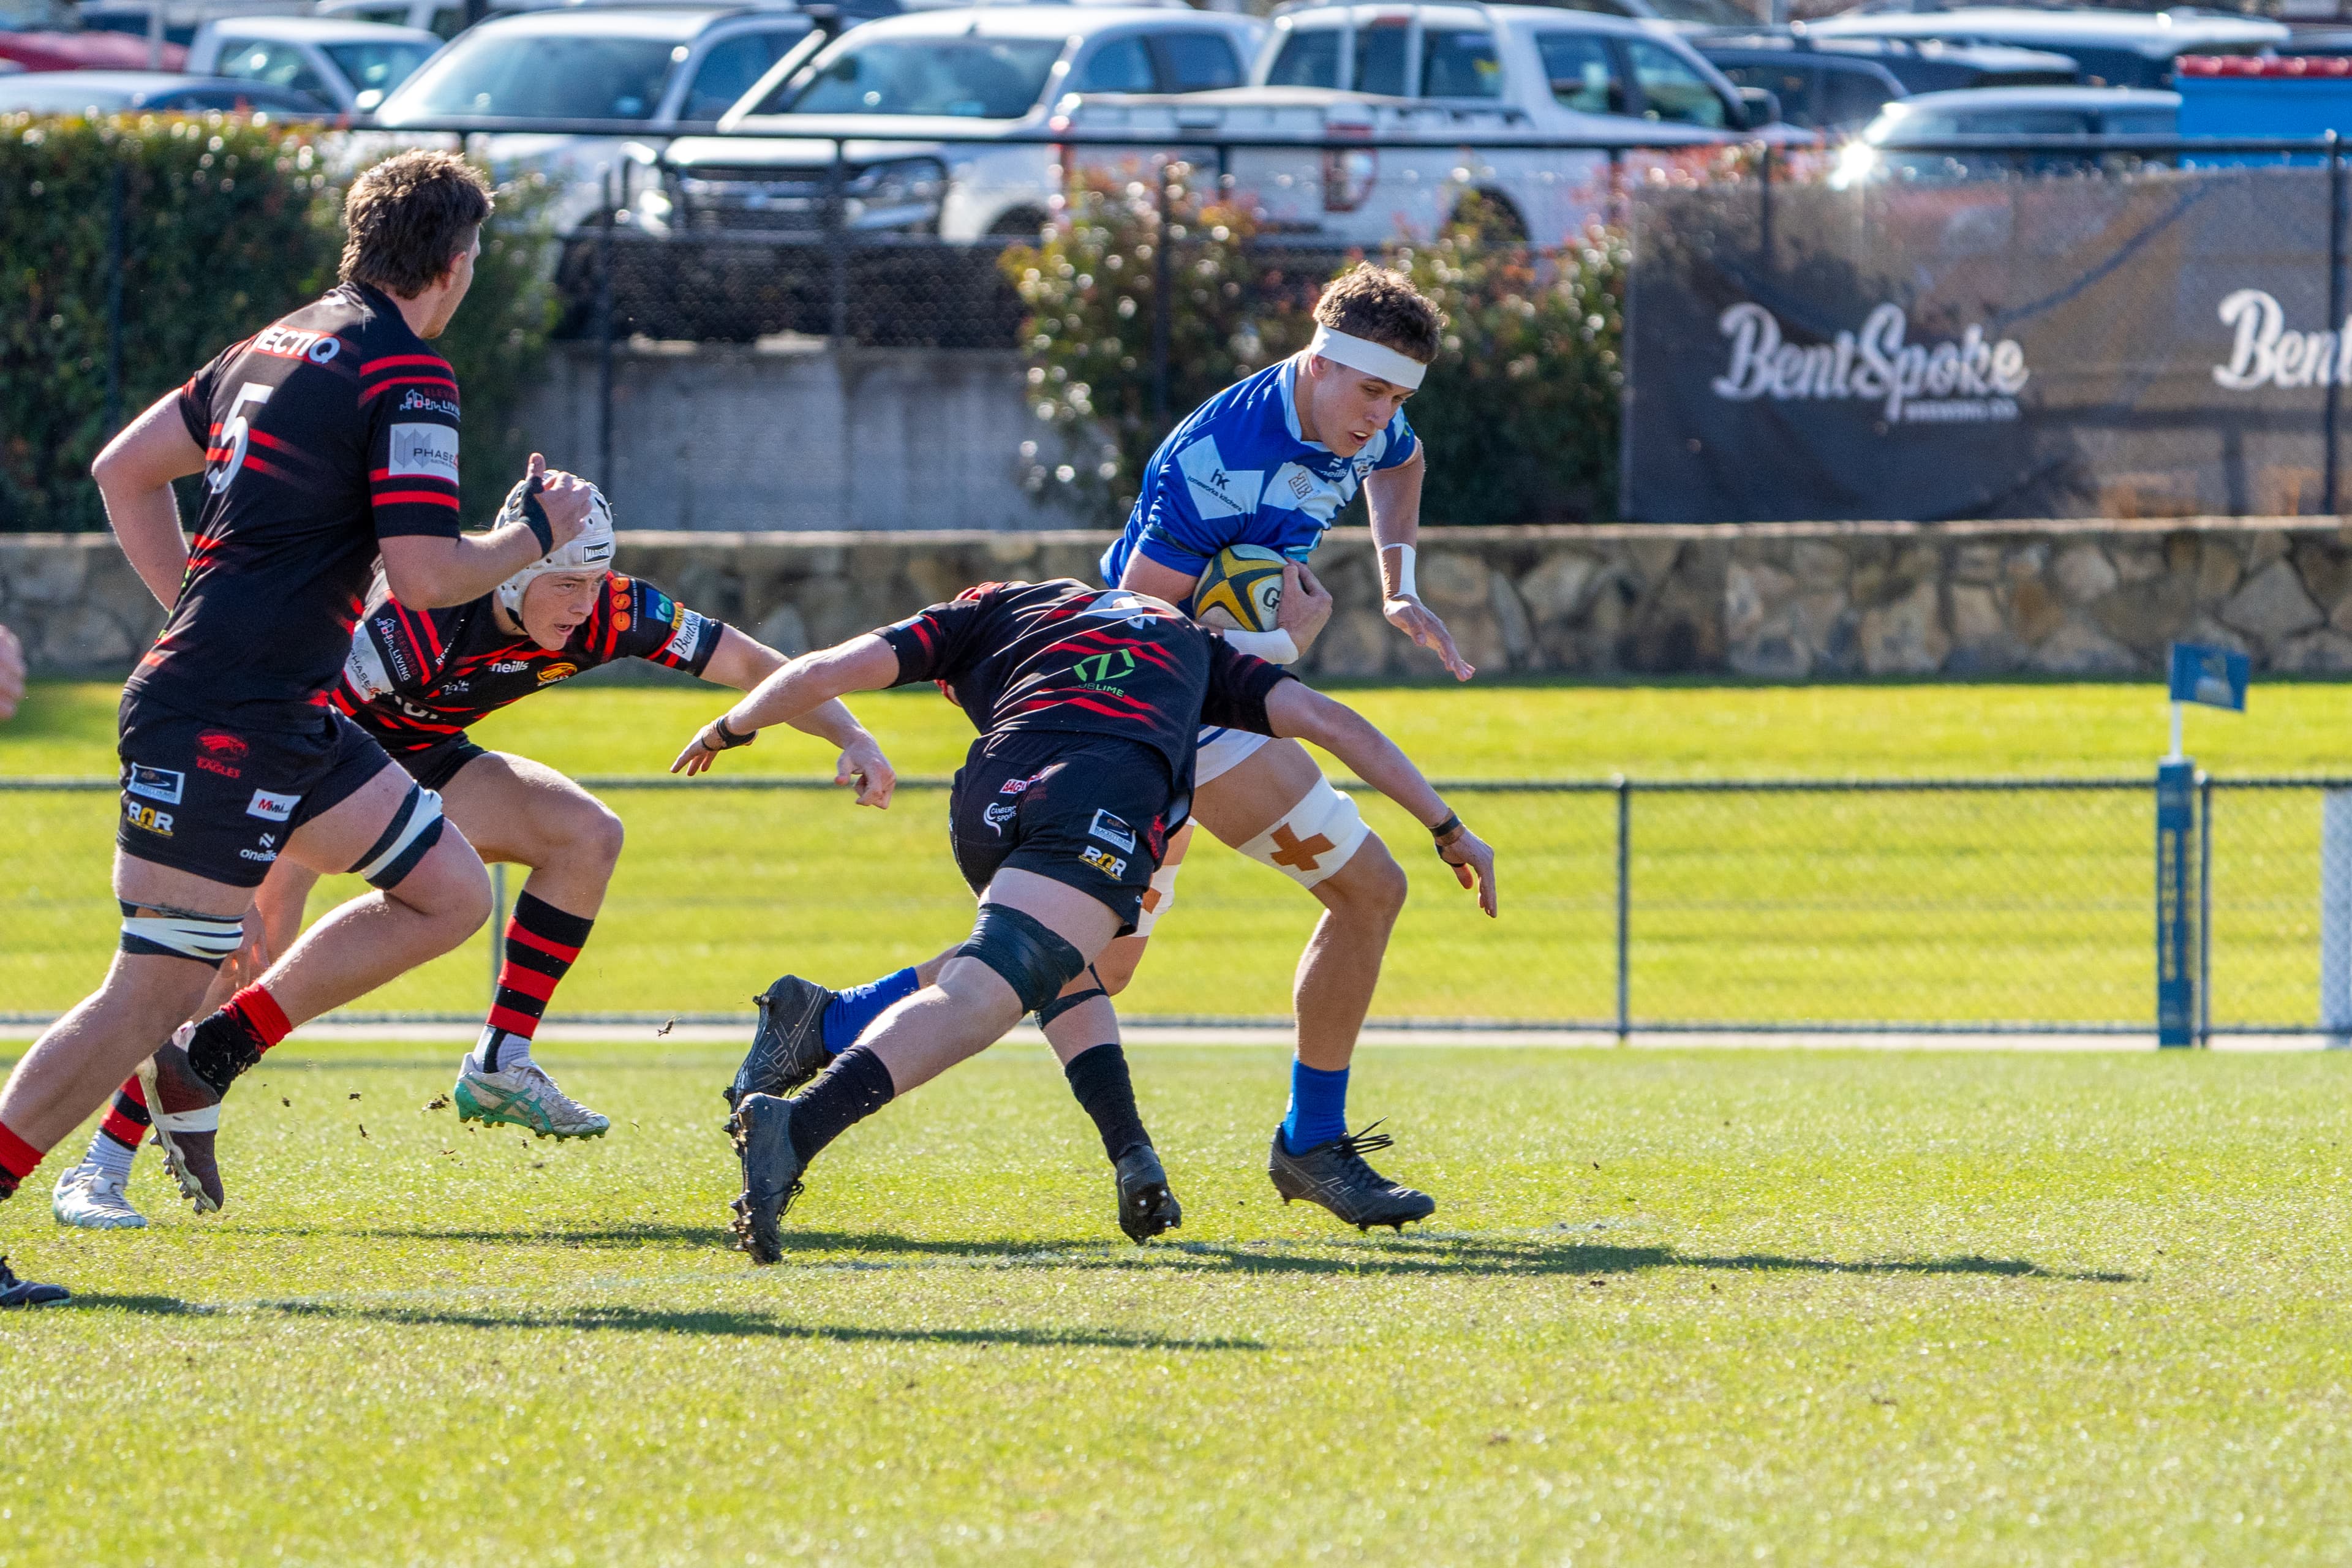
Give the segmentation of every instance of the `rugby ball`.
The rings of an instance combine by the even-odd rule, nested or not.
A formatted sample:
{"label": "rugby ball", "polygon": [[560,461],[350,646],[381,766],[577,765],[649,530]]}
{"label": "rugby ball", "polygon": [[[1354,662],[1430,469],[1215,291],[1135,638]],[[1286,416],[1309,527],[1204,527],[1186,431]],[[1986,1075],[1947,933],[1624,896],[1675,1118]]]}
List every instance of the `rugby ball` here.
{"label": "rugby ball", "polygon": [[1203,625],[1220,629],[1260,632],[1275,630],[1282,590],[1284,557],[1275,550],[1260,545],[1240,544],[1219,551],[1198,579],[1191,606],[1192,616]]}

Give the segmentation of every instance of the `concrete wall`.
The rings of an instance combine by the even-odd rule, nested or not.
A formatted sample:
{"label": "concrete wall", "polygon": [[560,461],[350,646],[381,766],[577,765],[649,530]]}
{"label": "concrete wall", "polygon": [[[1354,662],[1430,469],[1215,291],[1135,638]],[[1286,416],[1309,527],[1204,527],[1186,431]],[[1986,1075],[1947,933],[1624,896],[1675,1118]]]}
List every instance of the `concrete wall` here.
{"label": "concrete wall", "polygon": [[[1026,405],[1023,363],[1013,352],[827,348],[818,340],[784,339],[754,345],[635,343],[614,349],[614,473],[604,486],[623,528],[658,530],[924,530],[952,527],[996,530],[1036,526],[1040,509],[1020,487],[1021,446],[1045,434]],[[599,479],[599,357],[593,344],[563,344],[551,356],[549,378],[521,418],[553,464]]]}
{"label": "concrete wall", "polygon": [[[2305,520],[2184,519],[2137,522],[1626,526],[1432,531],[1418,569],[1424,599],[1450,623],[1466,655],[1487,672],[1715,673],[1790,680],[1896,675],[2154,675],[2175,638],[2244,648],[2263,670],[2352,673],[2352,529]],[[823,645],[898,617],[981,580],[1091,574],[1108,535],[1089,532],[995,533],[963,530],[908,534],[625,531],[618,563],[791,652]],[[0,622],[16,626],[43,670],[120,675],[153,634],[161,615],[107,536],[0,536]],[[1381,621],[1370,539],[1361,530],[1337,530],[1314,561],[1339,607],[1306,664],[1308,672],[1356,677],[1434,678],[1437,664]]]}

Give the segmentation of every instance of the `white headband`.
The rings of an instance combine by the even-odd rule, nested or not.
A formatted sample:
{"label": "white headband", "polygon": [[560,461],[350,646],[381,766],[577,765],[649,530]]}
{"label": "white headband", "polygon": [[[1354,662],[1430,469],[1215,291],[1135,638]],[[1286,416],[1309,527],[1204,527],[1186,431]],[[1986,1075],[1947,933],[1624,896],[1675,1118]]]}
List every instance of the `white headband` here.
{"label": "white headband", "polygon": [[1382,344],[1349,334],[1338,332],[1318,322],[1307,352],[1379,377],[1392,384],[1414,390],[1420,387],[1428,366]]}

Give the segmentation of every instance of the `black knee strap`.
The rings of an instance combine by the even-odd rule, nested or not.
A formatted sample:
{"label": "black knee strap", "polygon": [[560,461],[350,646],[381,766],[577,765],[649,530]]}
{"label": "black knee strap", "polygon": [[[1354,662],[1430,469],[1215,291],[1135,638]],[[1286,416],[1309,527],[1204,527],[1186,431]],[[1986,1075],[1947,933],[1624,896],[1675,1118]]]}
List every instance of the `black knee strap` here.
{"label": "black knee strap", "polygon": [[996,972],[1013,990],[1024,1012],[1036,1011],[1051,1004],[1068,983],[1087,967],[1087,963],[1075,948],[1040,921],[1021,911],[998,903],[983,903],[971,936],[954,951],[957,956],[971,956]]}
{"label": "black knee strap", "polygon": [[1108,994],[1093,964],[1087,964],[1085,971],[1094,983],[1091,988],[1057,996],[1035,1011],[1040,1028],[1049,1026],[1059,1016],[1097,996],[1107,997]]}

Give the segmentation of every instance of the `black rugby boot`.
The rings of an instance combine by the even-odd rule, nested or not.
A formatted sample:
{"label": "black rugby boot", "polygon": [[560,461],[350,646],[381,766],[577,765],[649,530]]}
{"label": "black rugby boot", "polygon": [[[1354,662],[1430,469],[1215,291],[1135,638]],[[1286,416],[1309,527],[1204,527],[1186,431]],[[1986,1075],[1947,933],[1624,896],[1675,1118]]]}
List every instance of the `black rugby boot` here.
{"label": "black rugby boot", "polygon": [[1392,1146],[1390,1135],[1373,1133],[1377,1121],[1357,1134],[1344,1135],[1294,1155],[1286,1151],[1279,1127],[1273,1139],[1267,1173],[1286,1204],[1299,1198],[1325,1206],[1338,1217],[1364,1230],[1374,1225],[1389,1225],[1400,1232],[1405,1223],[1427,1218],[1437,1206],[1431,1195],[1390,1181],[1370,1167],[1362,1155]]}
{"label": "black rugby boot", "polygon": [[59,1285],[23,1281],[8,1268],[5,1255],[0,1255],[0,1309],[48,1306],[70,1301],[70,1291]]}
{"label": "black rugby boot", "polygon": [[1181,1207],[1171,1191],[1160,1159],[1149,1144],[1134,1146],[1115,1163],[1120,1228],[1139,1247],[1153,1237],[1181,1226]]}
{"label": "black rugby boot", "polygon": [[744,1192],[730,1204],[736,1217],[730,1223],[739,1247],[748,1253],[755,1264],[775,1264],[782,1259],[780,1219],[803,1188],[800,1178],[805,1166],[792,1139],[793,1101],[753,1092],[741,1098],[727,1124],[743,1169]]}
{"label": "black rugby boot", "polygon": [[731,1109],[750,1093],[782,1097],[814,1077],[829,1061],[823,1041],[821,1020],[835,993],[796,975],[785,974],[753,1000],[759,1014],[753,1041],[733,1081],[722,1091]]}

